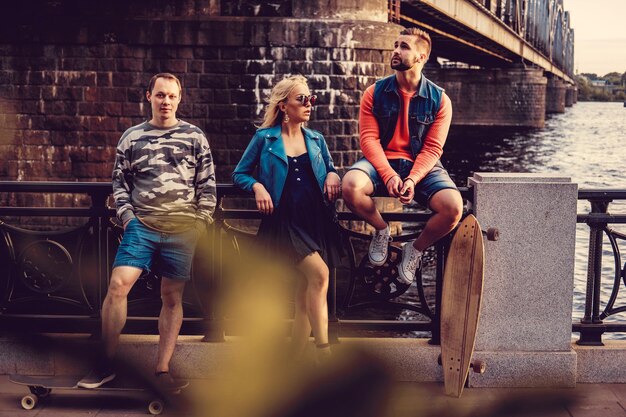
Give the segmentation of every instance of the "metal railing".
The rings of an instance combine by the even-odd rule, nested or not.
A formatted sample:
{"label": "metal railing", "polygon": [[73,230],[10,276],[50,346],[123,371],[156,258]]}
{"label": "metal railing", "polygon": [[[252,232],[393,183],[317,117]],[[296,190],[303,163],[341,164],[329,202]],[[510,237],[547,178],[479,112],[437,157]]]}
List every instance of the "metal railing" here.
{"label": "metal railing", "polygon": [[[611,215],[608,210],[610,203],[616,200],[626,200],[626,190],[603,190],[589,189],[579,191],[578,199],[590,201],[591,209],[588,214],[578,214],[577,223],[586,223],[590,228],[589,242],[586,295],[584,310],[584,316],[579,323],[573,323],[573,332],[580,332],[579,345],[590,345],[603,346],[602,335],[607,332],[626,332],[626,321],[619,321],[616,315],[626,311],[626,305],[616,306],[619,292],[626,284],[626,264],[623,264],[618,242],[626,240],[626,235],[611,228],[609,224],[626,224],[626,214]],[[602,300],[603,280],[602,264],[603,256],[603,239],[605,234],[610,243],[614,266],[613,271],[612,284],[609,284],[610,290],[610,295],[607,300]],[[609,322],[603,321],[612,316],[615,320]]]}
{"label": "metal railing", "polygon": [[[110,183],[42,182],[0,182],[0,196],[32,194],[87,195],[91,201],[88,207],[62,207],[0,206],[0,286],[0,328],[26,329],[37,331],[99,334],[102,301],[107,289],[111,266],[123,230],[114,222],[115,212],[106,205],[112,191]],[[331,337],[365,331],[408,333],[421,332],[431,336],[431,343],[439,343],[439,311],[444,262],[448,239],[443,239],[428,252],[426,263],[431,265],[429,276],[418,275],[411,288],[396,281],[399,247],[392,246],[389,261],[380,268],[367,263],[366,247],[370,236],[344,227],[342,233],[348,254],[344,265],[332,271],[329,292],[329,316]],[[626,223],[626,214],[609,214],[610,202],[626,199],[626,190],[590,190],[579,190],[578,199],[591,202],[591,212],[577,215],[577,222],[589,226],[589,247],[584,316],[571,330],[580,333],[579,345],[602,345],[602,334],[610,332],[626,332],[626,321],[621,321],[617,315],[626,311],[626,305],[620,305],[620,292],[626,285],[626,266],[620,254],[620,242],[626,240],[626,235],[609,226]],[[218,185],[218,207],[215,214],[215,222],[207,234],[203,253],[210,256],[195,257],[190,291],[185,292],[183,334],[204,334],[207,340],[217,341],[234,332],[235,325],[218,310],[220,291],[228,277],[224,263],[232,259],[227,252],[237,251],[238,256],[245,256],[245,241],[252,240],[254,227],[244,230],[233,223],[244,220],[249,221],[261,218],[255,210],[225,207],[230,199],[248,199],[247,194],[230,185]],[[155,333],[160,304],[157,277],[149,273],[137,283],[129,295],[128,318],[125,333]],[[383,214],[386,220],[421,224],[430,218],[428,212],[388,212]],[[610,244],[611,252],[604,255],[613,257],[612,277],[603,277],[603,245],[605,235]],[[34,230],[19,220],[41,218],[47,230]],[[338,216],[342,224],[360,219],[349,212],[340,211]],[[418,234],[414,231],[393,238],[397,242],[411,240]],[[470,199],[470,190],[462,188],[464,199]],[[602,288],[608,296],[602,297]]]}
{"label": "metal railing", "polygon": [[[0,251],[0,323],[7,329],[27,329],[36,331],[99,334],[102,301],[107,289],[113,259],[122,234],[122,228],[116,224],[114,210],[107,206],[111,191],[111,183],[41,182],[7,182],[0,182],[0,198],[11,196],[30,194],[59,194],[88,196],[91,201],[88,207],[41,207],[6,205],[0,210]],[[439,344],[439,310],[445,254],[449,239],[443,239],[427,252],[431,272],[429,277],[416,276],[416,285],[407,286],[397,281],[400,248],[392,246],[388,263],[377,268],[367,262],[366,246],[371,236],[342,227],[342,238],[348,253],[346,263],[332,270],[329,291],[329,324],[331,338],[335,339],[341,335],[368,332],[426,332],[419,337],[431,336],[431,343]],[[184,320],[181,334],[204,334],[207,341],[222,341],[225,334],[236,333],[236,324],[220,311],[219,298],[229,276],[227,262],[232,262],[234,256],[244,259],[246,247],[254,238],[254,228],[241,228],[237,223],[261,218],[256,210],[241,208],[250,196],[231,185],[218,185],[218,206],[215,213],[215,220],[202,243],[202,256],[195,256],[192,272],[193,277],[183,298]],[[157,277],[150,273],[143,277],[133,288],[128,299],[128,318],[124,332],[151,334],[157,331],[156,323],[161,305]],[[430,212],[404,212],[382,213],[387,221],[407,222],[415,226],[428,220]],[[341,225],[360,220],[350,212],[340,211],[338,217]],[[50,230],[36,230],[24,224],[24,220],[36,218]],[[393,237],[396,243],[416,238],[419,231],[417,226],[414,231]],[[461,188],[464,198],[468,199],[470,194],[468,188]],[[62,227],[53,227],[58,223],[66,224]]]}

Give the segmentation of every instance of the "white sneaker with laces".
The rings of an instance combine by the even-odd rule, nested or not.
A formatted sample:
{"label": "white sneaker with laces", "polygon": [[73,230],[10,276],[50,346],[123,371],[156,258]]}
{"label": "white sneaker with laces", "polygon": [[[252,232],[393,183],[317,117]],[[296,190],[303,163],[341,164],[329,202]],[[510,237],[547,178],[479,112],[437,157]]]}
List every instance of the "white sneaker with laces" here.
{"label": "white sneaker with laces", "polygon": [[381,230],[376,230],[373,235],[369,246],[368,255],[370,263],[375,266],[382,266],[385,262],[387,258],[388,254],[388,247],[389,243],[392,239],[390,235],[390,229],[388,225],[385,229]]}
{"label": "white sneaker with laces", "polygon": [[398,275],[398,281],[409,286],[415,279],[416,270],[421,269],[421,262],[423,253],[414,248],[412,242],[407,242],[402,245],[402,259],[399,265]]}

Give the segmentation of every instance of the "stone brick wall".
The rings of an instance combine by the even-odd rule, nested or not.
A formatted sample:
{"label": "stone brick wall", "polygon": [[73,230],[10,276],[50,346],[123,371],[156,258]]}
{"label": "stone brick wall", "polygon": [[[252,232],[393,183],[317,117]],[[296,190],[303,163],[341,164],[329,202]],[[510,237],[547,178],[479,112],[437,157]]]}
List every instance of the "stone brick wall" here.
{"label": "stone brick wall", "polygon": [[[116,143],[124,130],[150,117],[145,95],[147,81],[155,72],[168,71],[179,75],[185,88],[179,116],[200,126],[207,134],[215,156],[218,182],[229,182],[231,173],[261,119],[264,102],[273,84],[287,74],[307,75],[312,90],[320,97],[309,126],[324,133],[340,172],[360,157],[358,142],[358,109],[363,90],[378,78],[390,73],[389,62],[392,44],[401,27],[386,22],[387,0],[278,0],[271,3],[254,0],[112,0],[106,3],[77,0],[22,0],[13,6],[13,14],[0,28],[0,159],[0,180],[54,180],[109,181]],[[440,69],[436,67],[425,69],[426,76],[445,87],[454,104],[453,125],[543,126],[545,116],[546,82],[540,71],[519,69],[480,70]]]}
{"label": "stone brick wall", "polygon": [[546,95],[546,113],[564,113],[566,105],[566,84],[562,80],[552,77],[547,78]]}
{"label": "stone brick wall", "polygon": [[483,69],[479,70],[469,69],[430,69],[424,71],[427,77],[444,88],[450,97],[453,104],[453,124],[457,125],[486,126],[506,126],[543,127],[545,122],[546,88],[547,79],[543,75],[543,71],[538,69]]}
{"label": "stone brick wall", "polygon": [[[91,8],[78,1],[47,1],[25,0],[24,10],[0,29],[0,156],[5,162],[0,165],[0,180],[109,180],[117,141],[125,129],[148,118],[150,109],[145,100],[146,83],[155,72],[167,71],[180,75],[184,89],[179,116],[199,126],[207,133],[216,159],[218,182],[230,182],[230,173],[250,139],[262,114],[263,103],[273,83],[287,74],[299,73],[308,77],[311,89],[321,97],[309,126],[324,132],[336,163],[340,168],[351,165],[358,157],[358,106],[363,90],[387,71],[391,47],[400,27],[385,22],[279,17],[218,16],[221,4],[211,1],[149,2],[145,0],[126,3],[116,0],[109,5],[116,13],[102,5]],[[25,11],[37,5],[45,9],[30,16]],[[164,15],[156,15],[154,4],[164,7]],[[386,10],[386,1],[376,1],[374,5]],[[134,11],[133,19],[127,19],[129,9]]]}

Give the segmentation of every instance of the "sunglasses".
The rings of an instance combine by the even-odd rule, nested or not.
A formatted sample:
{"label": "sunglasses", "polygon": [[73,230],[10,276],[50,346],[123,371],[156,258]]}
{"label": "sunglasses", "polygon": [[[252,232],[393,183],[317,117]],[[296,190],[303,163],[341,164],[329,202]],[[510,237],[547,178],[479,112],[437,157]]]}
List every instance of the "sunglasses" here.
{"label": "sunglasses", "polygon": [[307,106],[307,105],[310,101],[311,106],[314,106],[317,100],[317,96],[315,95],[311,95],[307,96],[303,95],[298,95],[295,99],[300,102],[303,106]]}

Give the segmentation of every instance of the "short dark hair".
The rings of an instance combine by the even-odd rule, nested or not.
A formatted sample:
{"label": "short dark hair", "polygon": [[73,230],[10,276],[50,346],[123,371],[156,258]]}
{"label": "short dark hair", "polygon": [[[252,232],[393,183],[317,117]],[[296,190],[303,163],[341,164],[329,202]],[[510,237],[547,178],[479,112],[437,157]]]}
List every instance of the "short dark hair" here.
{"label": "short dark hair", "polygon": [[432,42],[430,37],[428,33],[421,29],[414,27],[409,28],[404,28],[400,33],[400,35],[408,35],[416,37],[416,44],[424,46],[426,49],[427,56],[429,56],[431,51],[432,46]]}
{"label": "short dark hair", "polygon": [[151,94],[157,79],[160,78],[164,78],[174,80],[177,84],[179,88],[179,92],[181,96],[182,94],[182,86],[180,80],[174,75],[170,73],[158,73],[151,78],[149,82],[148,89],[147,91]]}

